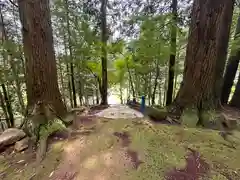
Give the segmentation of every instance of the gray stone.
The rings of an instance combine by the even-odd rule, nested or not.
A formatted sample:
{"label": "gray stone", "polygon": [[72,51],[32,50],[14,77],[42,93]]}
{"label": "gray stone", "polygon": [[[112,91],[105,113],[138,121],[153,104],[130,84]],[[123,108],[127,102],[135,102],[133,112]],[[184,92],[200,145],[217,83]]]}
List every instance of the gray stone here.
{"label": "gray stone", "polygon": [[21,140],[16,142],[14,148],[17,152],[20,152],[28,148],[29,144],[29,137],[25,137],[25,138]]}
{"label": "gray stone", "polygon": [[18,141],[27,136],[26,135],[22,130],[15,128],[10,128],[6,130],[0,135],[0,150],[4,148],[6,146],[13,144]]}

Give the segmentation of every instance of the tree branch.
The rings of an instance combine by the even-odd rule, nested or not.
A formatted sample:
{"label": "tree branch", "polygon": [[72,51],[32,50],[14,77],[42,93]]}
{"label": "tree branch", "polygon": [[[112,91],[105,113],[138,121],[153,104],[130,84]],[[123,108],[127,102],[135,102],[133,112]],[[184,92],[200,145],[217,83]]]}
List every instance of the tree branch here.
{"label": "tree branch", "polygon": [[18,5],[17,5],[11,0],[8,1],[14,6],[18,8]]}

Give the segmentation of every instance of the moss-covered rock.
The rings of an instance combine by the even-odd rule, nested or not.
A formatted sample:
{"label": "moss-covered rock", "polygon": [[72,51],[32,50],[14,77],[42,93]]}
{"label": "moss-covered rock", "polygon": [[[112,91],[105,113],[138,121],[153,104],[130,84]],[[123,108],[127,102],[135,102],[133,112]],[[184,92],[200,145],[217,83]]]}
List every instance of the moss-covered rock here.
{"label": "moss-covered rock", "polygon": [[58,119],[56,119],[51,122],[45,125],[41,126],[40,133],[40,137],[47,137],[54,133],[58,131],[61,131],[65,129],[66,128],[64,124]]}

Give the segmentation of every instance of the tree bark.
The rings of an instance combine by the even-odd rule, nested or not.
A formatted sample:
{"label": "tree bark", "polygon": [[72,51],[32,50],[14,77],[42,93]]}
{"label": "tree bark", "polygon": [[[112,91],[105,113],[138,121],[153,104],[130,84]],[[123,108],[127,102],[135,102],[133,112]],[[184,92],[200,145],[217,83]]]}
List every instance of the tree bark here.
{"label": "tree bark", "polygon": [[168,87],[167,91],[166,104],[167,106],[171,104],[172,102],[173,93],[174,79],[175,64],[176,54],[176,47],[177,29],[177,0],[172,0],[172,6],[171,4],[172,10],[172,19],[171,36],[171,51],[169,63],[168,81]]}
{"label": "tree bark", "polygon": [[[215,87],[221,88],[220,84],[216,80],[220,74],[223,67],[218,66],[219,60],[223,61],[227,54],[227,45],[222,45],[222,39],[223,33],[227,34],[223,36],[225,41],[230,33],[230,29],[233,11],[234,1],[232,0],[227,1],[223,0],[216,1],[210,0],[195,0],[193,6],[192,15],[187,48],[183,81],[174,103],[175,107],[181,111],[188,109],[196,109],[196,111],[200,113],[209,110],[217,109],[219,104],[220,97]],[[220,62],[221,66],[225,63]]]}
{"label": "tree bark", "polygon": [[107,105],[108,103],[108,85],[107,68],[107,32],[107,21],[106,16],[107,4],[107,0],[100,0],[102,1],[101,6],[101,31],[102,49],[102,55],[101,59],[102,69],[101,94],[102,101],[101,102],[102,105]]}
{"label": "tree bark", "polygon": [[39,102],[43,102],[46,104],[51,105],[58,117],[63,117],[66,113],[66,108],[63,103],[62,100],[57,81],[57,72],[55,54],[53,44],[53,39],[50,13],[49,0],[40,0],[36,1],[28,0],[18,0],[20,18],[22,26],[23,42],[24,48],[24,52],[26,63],[26,82],[27,92],[28,108],[32,108]]}
{"label": "tree bark", "polygon": [[[240,58],[240,50],[237,50],[237,52],[233,54],[233,52],[232,51],[230,58],[229,56],[228,62],[225,73],[223,82],[223,86],[221,96],[221,103],[223,104],[227,104],[228,102],[229,96],[231,92],[231,89],[233,85],[236,74],[237,71]],[[236,32],[235,30],[235,35],[234,39],[236,40],[239,36],[240,32],[240,15],[239,15],[237,23]]]}

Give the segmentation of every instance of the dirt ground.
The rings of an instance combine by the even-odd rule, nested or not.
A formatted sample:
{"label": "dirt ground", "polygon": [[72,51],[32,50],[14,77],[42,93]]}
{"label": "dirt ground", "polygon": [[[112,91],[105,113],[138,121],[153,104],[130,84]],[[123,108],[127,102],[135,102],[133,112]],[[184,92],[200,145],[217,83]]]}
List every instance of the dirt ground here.
{"label": "dirt ground", "polygon": [[46,157],[41,164],[35,164],[35,153],[34,149],[29,149],[22,153],[14,153],[12,147],[10,147],[0,155],[0,179],[7,180],[91,180],[143,180],[147,179],[156,180],[162,179],[173,180],[200,180],[204,179],[215,180],[240,180],[240,132],[235,130],[231,137],[231,141],[226,141],[221,137],[217,131],[202,129],[186,128],[161,124],[152,123],[144,118],[137,117],[127,118],[120,118],[116,115],[111,118],[103,118],[95,115],[103,110],[95,109],[87,114],[78,116],[75,121],[74,126],[70,127],[65,132],[57,133],[50,137],[49,142],[50,146]]}

